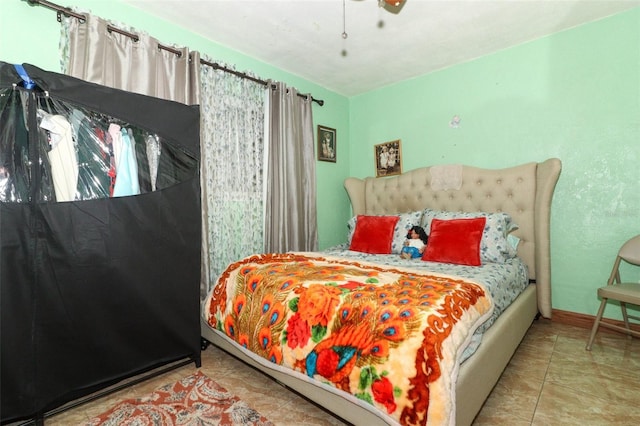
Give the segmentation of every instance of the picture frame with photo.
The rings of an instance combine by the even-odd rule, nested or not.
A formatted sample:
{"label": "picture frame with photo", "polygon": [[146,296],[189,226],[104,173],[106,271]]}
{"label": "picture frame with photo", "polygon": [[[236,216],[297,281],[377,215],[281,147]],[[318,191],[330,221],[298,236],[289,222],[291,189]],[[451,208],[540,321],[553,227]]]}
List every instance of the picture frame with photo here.
{"label": "picture frame with photo", "polygon": [[402,174],[402,168],[401,141],[400,139],[374,145],[374,164],[376,172],[376,177],[390,176]]}
{"label": "picture frame with photo", "polygon": [[319,161],[334,162],[335,164],[337,157],[337,138],[336,129],[331,128],[321,125],[317,125],[317,158]]}

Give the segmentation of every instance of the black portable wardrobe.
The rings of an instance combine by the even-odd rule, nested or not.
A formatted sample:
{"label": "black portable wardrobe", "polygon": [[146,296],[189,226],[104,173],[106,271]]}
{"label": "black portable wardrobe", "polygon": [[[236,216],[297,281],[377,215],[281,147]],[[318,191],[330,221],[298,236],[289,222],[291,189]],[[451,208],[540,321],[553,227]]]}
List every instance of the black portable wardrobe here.
{"label": "black portable wardrobe", "polygon": [[[200,363],[199,296],[201,229],[199,173],[199,108],[109,88],[25,64],[21,66],[0,62],[0,359],[1,423],[28,418],[42,419],[50,410],[139,374],[181,361]],[[137,164],[139,195],[113,197],[107,187],[114,181],[104,174],[109,167],[109,152],[101,139],[109,123],[115,123],[130,135]],[[54,135],[42,127],[42,116],[70,119],[79,177],[73,201],[60,202],[53,176],[61,169],[50,161]],[[158,155],[152,158],[151,141]]]}

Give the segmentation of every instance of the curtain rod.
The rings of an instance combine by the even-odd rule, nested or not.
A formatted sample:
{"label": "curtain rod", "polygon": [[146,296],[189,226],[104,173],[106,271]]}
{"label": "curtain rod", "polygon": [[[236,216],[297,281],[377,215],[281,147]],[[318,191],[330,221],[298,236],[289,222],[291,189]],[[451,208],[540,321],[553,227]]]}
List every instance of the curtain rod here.
{"label": "curtain rod", "polygon": [[[70,8],[66,8],[46,0],[25,0],[32,6],[41,5],[57,12],[57,18],[58,22],[62,21],[61,14],[73,17],[83,22],[86,20],[85,15],[73,12]],[[257,78],[253,77],[245,73],[233,70],[212,62],[201,59],[200,63],[222,71],[230,73],[244,79],[248,79],[257,83],[267,86],[270,82]],[[138,35],[118,28],[108,24],[107,30],[111,32],[115,32],[128,37],[137,42],[139,39]],[[180,57],[182,52],[171,47],[158,44],[158,48],[171,52]],[[304,98],[310,97],[312,101],[323,107],[324,101],[320,99],[316,99],[312,96],[299,93],[297,95]],[[274,88],[273,84],[271,87]]]}

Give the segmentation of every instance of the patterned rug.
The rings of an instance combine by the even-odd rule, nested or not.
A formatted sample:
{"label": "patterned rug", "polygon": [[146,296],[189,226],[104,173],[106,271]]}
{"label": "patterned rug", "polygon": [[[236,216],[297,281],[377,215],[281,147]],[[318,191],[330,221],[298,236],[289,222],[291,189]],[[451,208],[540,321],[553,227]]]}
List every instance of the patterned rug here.
{"label": "patterned rug", "polygon": [[148,396],[141,398],[122,401],[114,407],[90,421],[86,426],[140,426],[144,425],[171,426],[183,425],[256,426],[274,426],[271,422],[238,398],[200,372],[196,373],[172,384],[166,385],[158,389]]}

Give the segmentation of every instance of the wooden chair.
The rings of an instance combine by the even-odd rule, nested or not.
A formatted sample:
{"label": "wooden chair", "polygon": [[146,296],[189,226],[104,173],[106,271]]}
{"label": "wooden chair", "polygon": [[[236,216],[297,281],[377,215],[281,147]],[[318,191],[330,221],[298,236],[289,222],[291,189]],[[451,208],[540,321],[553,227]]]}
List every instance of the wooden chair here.
{"label": "wooden chair", "polygon": [[[586,349],[590,351],[599,326],[602,326],[624,332],[630,336],[640,337],[640,331],[631,330],[629,324],[629,319],[640,320],[639,316],[628,315],[626,307],[627,303],[635,305],[640,305],[640,283],[635,282],[622,282],[620,276],[619,267],[622,260],[633,265],[640,266],[640,234],[627,241],[620,249],[617,256],[610,276],[606,286],[602,287],[597,290],[598,297],[603,298],[595,320]],[[606,322],[602,322],[602,318],[607,303],[610,299],[619,302],[621,308],[624,321],[624,327]]]}

